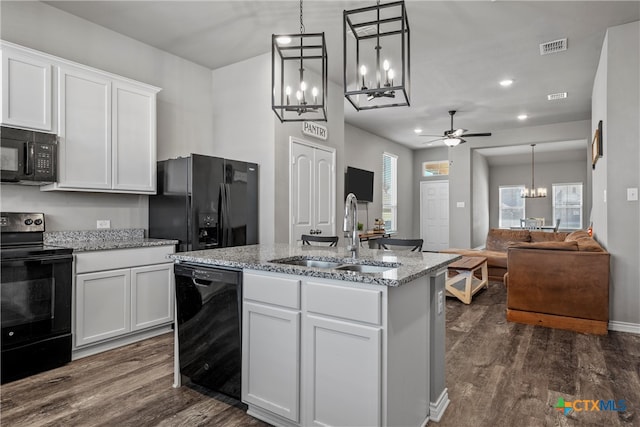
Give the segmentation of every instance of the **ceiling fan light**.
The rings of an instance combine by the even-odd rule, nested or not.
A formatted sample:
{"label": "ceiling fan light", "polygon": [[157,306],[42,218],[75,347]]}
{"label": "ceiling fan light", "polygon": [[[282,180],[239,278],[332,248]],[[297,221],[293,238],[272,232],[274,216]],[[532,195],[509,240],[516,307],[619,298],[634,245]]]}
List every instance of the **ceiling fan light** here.
{"label": "ceiling fan light", "polygon": [[462,139],[453,137],[455,138],[448,138],[444,140],[445,145],[446,145],[449,147],[454,147],[458,145],[462,142]]}

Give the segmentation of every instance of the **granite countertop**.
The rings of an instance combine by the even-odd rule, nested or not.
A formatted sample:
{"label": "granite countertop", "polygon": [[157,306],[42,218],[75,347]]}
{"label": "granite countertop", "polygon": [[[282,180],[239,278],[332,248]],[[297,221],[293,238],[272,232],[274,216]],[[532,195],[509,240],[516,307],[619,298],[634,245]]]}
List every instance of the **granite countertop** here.
{"label": "granite countertop", "polygon": [[106,250],[132,248],[173,245],[177,244],[179,240],[144,238],[144,229],[109,229],[107,230],[60,231],[52,232],[45,232],[43,237],[45,245],[52,246],[70,248],[77,252]]}
{"label": "granite countertop", "polygon": [[[255,245],[218,249],[176,253],[168,256],[176,261],[223,267],[258,270],[339,280],[383,285],[395,287],[440,270],[462,257],[460,255],[428,252],[390,251],[360,248],[358,259],[351,259],[351,254],[343,247],[293,246],[286,244],[274,244],[272,245]],[[334,260],[346,264],[389,265],[398,266],[382,272],[369,273],[293,265],[271,262],[275,260],[289,258],[299,259],[306,257],[311,257],[317,260],[330,261]]]}

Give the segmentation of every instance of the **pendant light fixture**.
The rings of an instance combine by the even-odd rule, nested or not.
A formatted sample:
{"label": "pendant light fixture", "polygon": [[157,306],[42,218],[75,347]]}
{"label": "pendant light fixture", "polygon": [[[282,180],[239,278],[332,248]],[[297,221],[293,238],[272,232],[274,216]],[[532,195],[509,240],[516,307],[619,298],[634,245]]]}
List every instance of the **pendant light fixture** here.
{"label": "pendant light fixture", "polygon": [[534,148],[536,144],[531,144],[532,149],[531,158],[532,158],[531,163],[531,186],[528,190],[525,186],[525,188],[521,194],[521,198],[542,198],[547,196],[547,189],[543,187],[536,189],[534,185]]}
{"label": "pendant light fixture", "polygon": [[327,70],[327,53],[324,33],[312,33],[306,34],[303,22],[303,2],[300,0],[300,34],[290,34],[272,35],[272,108],[281,122],[298,121],[327,121],[326,107],[327,101]]}
{"label": "pendant light fixture", "polygon": [[366,7],[343,12],[344,95],[357,111],[386,107],[409,106],[410,68],[410,33],[404,0],[381,5],[379,0],[375,6]]}

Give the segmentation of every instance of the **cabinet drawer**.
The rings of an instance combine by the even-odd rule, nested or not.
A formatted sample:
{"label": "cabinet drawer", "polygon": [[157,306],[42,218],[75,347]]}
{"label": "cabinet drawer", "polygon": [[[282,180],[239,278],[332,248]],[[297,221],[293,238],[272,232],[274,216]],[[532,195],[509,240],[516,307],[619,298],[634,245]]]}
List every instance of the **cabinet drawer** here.
{"label": "cabinet drawer", "polygon": [[382,292],[378,290],[370,289],[355,288],[344,286],[317,283],[309,281],[305,283],[305,299],[307,311],[330,316],[380,325],[382,321]]}
{"label": "cabinet drawer", "polygon": [[247,299],[296,309],[300,309],[300,281],[296,279],[282,277],[274,275],[262,274],[244,273],[243,280],[243,297]]}
{"label": "cabinet drawer", "polygon": [[76,274],[89,272],[124,268],[164,263],[170,262],[166,255],[174,253],[174,245],[163,246],[121,249],[100,251],[82,252],[75,255]]}

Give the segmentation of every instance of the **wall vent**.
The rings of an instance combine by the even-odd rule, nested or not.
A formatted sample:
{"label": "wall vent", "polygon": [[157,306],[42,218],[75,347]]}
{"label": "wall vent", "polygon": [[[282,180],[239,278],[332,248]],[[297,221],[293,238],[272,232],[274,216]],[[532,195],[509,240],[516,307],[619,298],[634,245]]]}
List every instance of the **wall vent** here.
{"label": "wall vent", "polygon": [[563,92],[559,93],[549,94],[547,96],[548,101],[563,99],[567,98],[568,95],[567,92]]}
{"label": "wall vent", "polygon": [[540,54],[545,55],[567,50],[567,38],[556,40],[540,44]]}

